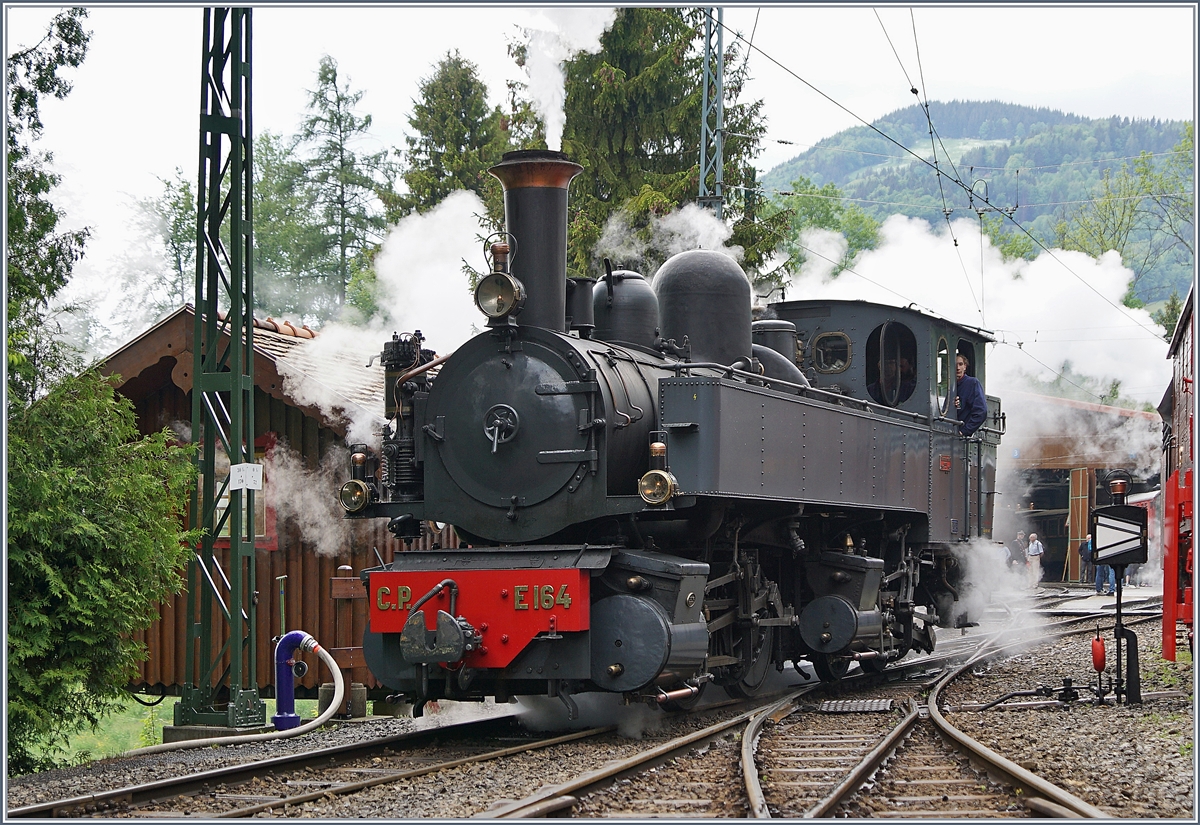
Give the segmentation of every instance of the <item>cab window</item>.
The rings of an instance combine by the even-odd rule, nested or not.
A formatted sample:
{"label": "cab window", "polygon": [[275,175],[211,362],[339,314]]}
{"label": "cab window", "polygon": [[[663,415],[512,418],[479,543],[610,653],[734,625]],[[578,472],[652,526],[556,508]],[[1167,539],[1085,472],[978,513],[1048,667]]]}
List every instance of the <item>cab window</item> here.
{"label": "cab window", "polygon": [[949,348],[945,338],[940,338],[938,342],[936,361],[936,381],[938,408],[940,413],[945,415],[948,410],[950,391],[950,384],[954,371],[954,367],[951,361]]}
{"label": "cab window", "polygon": [[841,332],[827,332],[817,336],[812,345],[814,365],[818,372],[827,374],[844,372],[850,364],[851,352],[850,340],[846,334]]}
{"label": "cab window", "polygon": [[890,406],[896,406],[911,398],[916,387],[916,340],[911,330],[902,323],[889,321],[876,328],[868,338],[865,362],[865,374],[867,393],[874,403]]}

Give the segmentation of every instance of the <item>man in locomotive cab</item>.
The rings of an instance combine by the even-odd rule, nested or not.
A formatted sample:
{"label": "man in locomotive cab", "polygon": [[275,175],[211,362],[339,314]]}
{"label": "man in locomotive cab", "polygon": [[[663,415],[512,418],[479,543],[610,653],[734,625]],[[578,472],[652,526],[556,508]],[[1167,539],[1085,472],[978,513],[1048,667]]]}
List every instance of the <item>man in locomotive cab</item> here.
{"label": "man in locomotive cab", "polygon": [[889,358],[885,359],[879,380],[868,385],[867,391],[874,402],[890,406],[902,403],[911,397],[916,385],[915,375],[912,365],[912,358],[902,353],[898,358]]}
{"label": "man in locomotive cab", "polygon": [[913,364],[915,358],[905,354],[901,354],[898,361],[900,386],[897,401],[901,403],[907,400],[912,394],[916,387],[916,381],[915,370]]}
{"label": "man in locomotive cab", "polygon": [[986,420],[987,412],[986,399],[980,382],[972,376],[967,374],[970,364],[967,356],[961,352],[956,355],[956,386],[955,405],[960,431],[963,437],[969,437],[975,433]]}
{"label": "man in locomotive cab", "polygon": [[868,385],[867,390],[872,400],[879,404],[890,405],[892,396],[898,383],[899,371],[897,360],[893,358],[889,358],[884,361],[883,369],[877,381]]}

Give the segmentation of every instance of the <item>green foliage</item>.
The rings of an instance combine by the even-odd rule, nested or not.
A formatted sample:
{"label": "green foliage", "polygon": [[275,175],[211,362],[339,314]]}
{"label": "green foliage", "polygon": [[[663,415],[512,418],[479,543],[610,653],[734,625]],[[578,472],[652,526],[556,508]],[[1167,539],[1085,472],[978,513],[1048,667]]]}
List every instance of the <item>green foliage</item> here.
{"label": "green foliage", "polygon": [[1149,276],[1182,267],[1190,274],[1194,261],[1193,224],[1194,194],[1193,127],[1186,123],[1179,142],[1161,162],[1144,150],[1131,164],[1123,163],[1114,175],[1105,170],[1100,185],[1090,200],[1067,214],[1056,229],[1060,245],[1066,249],[1075,249],[1096,256],[1110,250],[1118,251],[1124,264],[1135,273],[1124,301],[1128,307],[1141,307],[1150,291],[1139,287]]}
{"label": "green foliage", "polygon": [[159,715],[159,705],[144,708],[141,727],[138,737],[138,747],[147,747],[160,744],[162,739],[161,728],[163,721]]}
{"label": "green foliage", "polygon": [[1024,232],[1012,226],[1011,222],[997,214],[991,213],[982,215],[980,219],[983,232],[990,240],[993,246],[1001,253],[1004,260],[1025,259],[1032,259],[1038,251],[1032,239]]}
{"label": "green foliage", "polygon": [[119,264],[121,289],[127,295],[124,304],[118,311],[127,325],[138,329],[195,300],[196,200],[194,185],[177,166],[173,179],[158,178],[162,186],[161,194],[152,198],[141,199],[136,202],[136,225],[141,232],[150,254],[124,257]]}
{"label": "green foliage", "polygon": [[1180,140],[1160,163],[1145,150],[1132,165],[1146,199],[1141,206],[1148,214],[1147,222],[1154,227],[1155,232],[1164,234],[1170,239],[1171,251],[1182,264],[1190,269],[1194,260],[1194,241],[1195,237],[1194,214],[1195,201],[1194,188],[1194,124],[1189,122],[1184,125]]}
{"label": "green foliage", "polygon": [[1132,398],[1121,395],[1121,382],[1117,379],[1105,380],[1076,372],[1070,360],[1064,360],[1052,380],[1044,381],[1029,373],[1022,373],[1021,377],[1026,386],[1026,390],[1031,393],[1132,409],[1142,409],[1147,406]]}
{"label": "green foliage", "polygon": [[487,171],[511,148],[507,128],[509,121],[498,107],[487,108],[487,85],[479,78],[477,66],[454,50],[437,63],[434,73],[420,82],[418,99],[413,102],[413,112],[408,121],[415,134],[406,138],[405,167],[402,176],[409,192],[389,205],[388,222],[393,222],[410,211],[427,212],[455,190],[472,190],[485,202],[488,220],[497,229],[503,224],[503,203],[501,189]]}
{"label": "green foliage", "polygon": [[61,231],[59,227],[63,214],[47,197],[61,179],[50,171],[52,154],[35,150],[31,143],[41,136],[40,101],[45,94],[64,99],[72,87],[60,73],[65,67],[78,68],[86,55],[90,33],[83,29],[84,8],[73,8],[54,16],[43,39],[35,46],[19,50],[8,58],[6,79],[9,104],[7,130],[7,352],[9,407],[29,404],[43,392],[47,383],[70,372],[75,365],[71,350],[57,339],[58,328],[51,302],[66,285],[88,239],[88,230]]}
{"label": "green foliage", "polygon": [[170,430],[139,439],[132,403],[115,393],[113,381],[90,371],[54,387],[45,397],[9,418],[9,463],[13,469],[8,488],[8,755],[10,772],[24,772],[48,765],[74,732],[92,726],[117,705],[146,648],[132,637],[157,617],[156,605],[181,587],[178,571],[195,536],[180,529],[195,472],[189,448],[175,447]]}
{"label": "green foliage", "polygon": [[[671,203],[681,204],[698,189],[698,139],[700,122],[700,64],[692,46],[696,33],[681,9],[628,8],[619,10],[611,27],[601,36],[601,49],[595,53],[582,53],[566,63],[565,122],[562,139],[563,152],[584,167],[571,186],[568,266],[578,274],[600,274],[591,252],[610,214],[623,208],[647,186]],[[679,136],[692,134],[697,137],[690,141]]]}
{"label": "green foliage", "polygon": [[847,247],[843,257],[836,262],[832,273],[834,277],[850,265],[860,252],[877,247],[880,224],[860,208],[844,201],[838,188],[829,182],[819,187],[809,179],[802,177],[792,182],[790,190],[768,204],[768,215],[776,215],[786,221],[786,229],[778,250],[787,256],[775,285],[783,284],[782,275],[797,274],[807,259],[801,236],[807,229],[822,229],[842,234],[846,241]]}
{"label": "green foliage", "polygon": [[[680,8],[622,8],[601,40],[601,49],[594,54],[582,53],[566,63],[566,98],[562,150],[584,168],[571,187],[567,267],[579,275],[599,275],[603,270],[595,250],[609,218],[618,213],[636,229],[643,229],[669,205],[677,208],[694,201],[699,190],[699,143],[702,114],[702,50],[699,12]],[[733,240],[746,246],[745,268],[754,272],[771,255],[776,239],[765,237],[761,227],[750,226],[755,217],[737,187],[754,183],[752,160],[764,128],[759,113],[761,103],[737,103],[745,78],[744,65],[726,73],[724,172],[727,192],[735,194],[727,203],[726,218],[734,224]],[[736,49],[726,56],[727,65],[737,67]]]}
{"label": "green foliage", "polygon": [[1164,306],[1160,309],[1151,313],[1152,320],[1164,328],[1165,332],[1164,337],[1169,342],[1174,336],[1177,324],[1183,308],[1183,303],[1178,292],[1173,292]]}
{"label": "green foliage", "polygon": [[309,91],[308,115],[302,125],[299,137],[300,144],[311,149],[303,161],[326,227],[325,239],[335,258],[334,269],[326,275],[332,283],[337,307],[345,305],[345,290],[350,278],[352,258],[380,239],[384,223],[378,192],[381,187],[381,177],[387,177],[387,152],[370,153],[357,150],[373,122],[370,115],[358,115],[355,110],[365,92],[351,91],[349,80],[340,81],[336,61],[327,55],[320,59],[316,89]]}
{"label": "green foliage", "polygon": [[254,171],[254,261],[256,310],[277,317],[299,317],[306,323],[318,323],[337,312],[336,288],[330,282],[337,263],[328,239],[316,191],[296,153],[296,142],[267,131],[255,138]]}

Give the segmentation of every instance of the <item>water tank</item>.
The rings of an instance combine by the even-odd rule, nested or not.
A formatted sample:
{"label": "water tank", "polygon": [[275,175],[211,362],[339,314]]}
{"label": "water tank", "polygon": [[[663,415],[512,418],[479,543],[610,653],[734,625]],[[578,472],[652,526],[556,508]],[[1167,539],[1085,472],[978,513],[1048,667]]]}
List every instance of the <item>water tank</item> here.
{"label": "water tank", "polygon": [[692,362],[713,362],[728,365],[740,359],[750,359],[752,352],[751,327],[751,286],[746,276],[735,260],[720,252],[698,249],[675,254],[661,266],[653,282],[657,294],[662,337],[682,344],[685,334],[689,340]]}
{"label": "water tank", "polygon": [[597,281],[593,288],[594,331],[593,338],[614,343],[630,344],[647,349],[653,349],[656,329],[659,323],[659,305],[655,292],[640,274],[629,270],[616,270]]}
{"label": "water tank", "polygon": [[789,321],[771,319],[752,322],[752,339],[753,343],[775,351],[794,364],[796,359],[796,325]]}

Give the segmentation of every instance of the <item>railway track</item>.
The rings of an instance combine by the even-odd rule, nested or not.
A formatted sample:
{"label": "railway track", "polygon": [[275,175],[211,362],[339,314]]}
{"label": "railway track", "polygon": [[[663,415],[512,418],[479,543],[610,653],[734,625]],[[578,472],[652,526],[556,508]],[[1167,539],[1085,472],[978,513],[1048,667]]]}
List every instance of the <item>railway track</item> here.
{"label": "railway track", "polygon": [[[1030,646],[1026,641],[1000,645],[998,636],[981,645],[979,652],[935,681],[926,700],[915,694],[909,697],[901,719],[894,699],[876,697],[823,704],[820,709],[760,715],[749,725],[742,747],[742,767],[751,813],[755,818],[788,817],[916,818],[923,819],[1019,817],[1108,818],[1102,810],[1001,756],[949,723],[939,710],[940,692],[959,675],[982,662]],[[1045,638],[1079,634],[1097,619],[1094,615],[1061,622]],[[827,713],[840,715],[836,722],[820,721]],[[770,723],[770,734],[764,738],[761,731]]]}
{"label": "railway track", "polygon": [[[577,817],[634,819],[745,817],[748,791],[741,776],[745,773],[745,742],[754,740],[764,720],[788,716],[799,702],[815,694],[852,692],[866,686],[876,690],[908,692],[929,686],[929,672],[942,673],[950,661],[968,659],[983,640],[981,636],[952,654],[926,658],[889,671],[887,675],[859,673],[832,685],[812,682],[777,699],[761,702],[757,708],[693,734],[666,742],[651,750],[604,766],[567,783],[540,789],[536,794],[486,812],[490,818]],[[909,681],[913,684],[887,687],[892,680]]]}
{"label": "railway track", "polygon": [[[682,817],[770,815],[798,816],[824,806],[824,812],[863,811],[862,802],[849,802],[856,788],[873,775],[872,805],[889,794],[880,789],[888,774],[916,754],[932,763],[926,730],[938,714],[937,692],[950,673],[980,663],[979,644],[1000,645],[1004,629],[970,636],[948,636],[947,653],[890,669],[885,675],[864,674],[824,687],[814,680],[773,701],[709,706],[724,717],[705,725],[698,722],[686,733],[598,767],[579,769],[569,781],[544,786],[518,799],[496,802],[480,815],[490,818],[525,818],[537,816]],[[388,737],[380,740],[205,771],[187,776],[8,810],[9,818],[62,816],[151,817],[198,816],[208,818],[294,815],[310,803],[340,798],[486,762],[499,762],[486,770],[504,773],[503,760],[543,750],[551,760],[559,750],[590,740],[616,739],[613,726],[601,726],[559,736],[539,737],[518,730],[511,722],[491,719]],[[922,795],[941,800],[932,810],[973,798],[974,808],[957,808],[959,817],[981,810],[1052,815],[1070,809],[1072,816],[1095,816],[1055,801],[1023,775],[1006,783],[989,783],[961,767],[964,758],[946,753],[947,770],[961,771],[943,790]],[[1096,615],[1057,623],[1050,636],[1094,631]],[[857,713],[831,713],[829,702],[872,705]],[[820,717],[835,718],[834,733],[821,733]],[[1028,807],[1031,797],[1047,799],[1044,809]],[[913,816],[915,798],[896,803]],[[842,789],[842,797],[830,802],[834,788]],[[988,768],[993,775],[1006,775],[1002,769]],[[871,753],[876,763],[863,767]]]}

